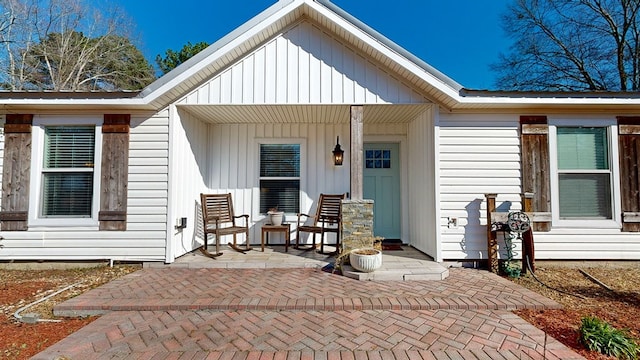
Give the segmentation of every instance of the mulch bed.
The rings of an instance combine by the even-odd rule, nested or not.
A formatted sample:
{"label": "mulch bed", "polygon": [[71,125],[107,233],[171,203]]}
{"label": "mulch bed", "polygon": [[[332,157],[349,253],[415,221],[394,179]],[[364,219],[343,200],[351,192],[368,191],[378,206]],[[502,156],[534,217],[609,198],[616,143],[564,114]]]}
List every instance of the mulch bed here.
{"label": "mulch bed", "polygon": [[[640,340],[640,270],[640,262],[630,262],[594,267],[582,267],[582,269],[612,289],[613,291],[608,290],[585,277],[577,268],[568,267],[557,264],[539,266],[535,276],[547,286],[541,284],[530,275],[517,279],[511,279],[519,284],[556,301],[563,305],[565,309],[557,310],[525,310],[515,311],[518,315],[590,360],[611,359],[603,355],[588,351],[579,341],[579,328],[582,318],[586,316],[594,316],[606,321],[616,328],[627,329],[632,337]],[[548,287],[560,290],[553,290]]]}
{"label": "mulch bed", "polygon": [[[565,307],[560,310],[520,310],[517,314],[590,360],[610,359],[602,355],[588,351],[580,344],[578,332],[581,318],[585,316],[596,316],[619,328],[627,328],[633,337],[640,339],[640,263],[634,262],[621,267],[611,266],[583,267],[586,271],[613,289],[609,291],[587,279],[577,269],[564,266],[539,264],[535,275],[548,286],[582,296],[582,298],[553,290],[539,283],[529,275],[512,281],[555,300]],[[27,359],[94,320],[96,318],[74,319],[64,319],[60,322],[29,324],[19,322],[13,318],[13,313],[21,307],[70,284],[82,283],[68,291],[24,311],[38,313],[43,318],[53,319],[52,309],[55,304],[124,275],[137,270],[139,266],[122,265],[111,268],[104,266],[90,269],[60,270],[0,270],[0,359]]]}
{"label": "mulch bed", "polygon": [[[54,318],[52,311],[54,305],[67,299],[119,277],[139,269],[141,266],[124,265],[111,267],[104,266],[85,269],[57,270],[10,270],[0,269],[0,359],[28,359],[96,319],[96,317],[78,319]],[[33,324],[24,323],[16,319],[13,315],[19,309],[54,292],[71,284],[78,284],[71,289],[26,309],[20,315],[35,313],[39,315],[41,319],[49,319],[60,320],[60,322],[41,322]]]}

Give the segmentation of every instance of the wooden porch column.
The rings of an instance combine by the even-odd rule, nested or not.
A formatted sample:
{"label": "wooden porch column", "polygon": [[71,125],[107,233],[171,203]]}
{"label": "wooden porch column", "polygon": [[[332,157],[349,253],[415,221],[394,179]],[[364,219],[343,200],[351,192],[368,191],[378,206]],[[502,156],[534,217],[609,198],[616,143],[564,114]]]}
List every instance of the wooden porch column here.
{"label": "wooden porch column", "polygon": [[489,271],[494,273],[498,273],[499,269],[498,254],[498,245],[496,237],[496,232],[492,231],[492,214],[496,209],[496,200],[497,194],[492,193],[490,194],[485,194],[486,199],[487,203],[487,212],[486,216],[487,222],[487,251],[488,267]]}
{"label": "wooden porch column", "polygon": [[358,200],[363,200],[363,105],[354,105],[350,107],[350,166],[350,187],[351,199]]}
{"label": "wooden porch column", "polygon": [[[533,235],[533,215],[530,218],[531,225],[529,230],[522,234],[522,274],[527,274],[527,269],[526,258],[528,255],[530,263],[532,272],[535,272],[535,253]],[[521,196],[522,205],[524,213],[531,214],[533,211],[533,205],[534,193],[522,193]]]}

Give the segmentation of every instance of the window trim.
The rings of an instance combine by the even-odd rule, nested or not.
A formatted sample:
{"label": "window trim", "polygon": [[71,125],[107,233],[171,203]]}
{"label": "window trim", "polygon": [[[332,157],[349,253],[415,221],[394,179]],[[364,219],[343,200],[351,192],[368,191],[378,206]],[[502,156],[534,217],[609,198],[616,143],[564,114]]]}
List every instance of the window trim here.
{"label": "window trim", "polygon": [[[561,119],[549,119],[549,157],[551,178],[550,181],[551,199],[552,227],[565,228],[621,228],[622,224],[621,214],[619,174],[618,129],[616,119],[588,118],[563,118]],[[611,194],[611,203],[612,219],[578,219],[574,220],[568,219],[561,219],[559,215],[559,180],[557,142],[557,127],[577,127],[579,126],[600,127],[607,127],[607,137],[609,154],[609,158]],[[600,171],[594,171],[593,173],[602,172]]]}
{"label": "window trim", "polygon": [[[100,205],[100,196],[102,145],[102,130],[103,118],[98,116],[58,116],[36,115],[33,120],[32,133],[32,151],[31,174],[29,210],[28,224],[29,228],[46,227],[71,227],[97,229],[99,225],[98,216]],[[41,216],[43,189],[44,152],[45,148],[45,129],[49,126],[95,126],[94,166],[93,171],[93,189],[91,217],[80,217],[46,218]]]}
{"label": "window trim", "polygon": [[[305,206],[309,200],[304,189],[306,188],[306,139],[302,138],[256,138],[254,142],[254,175],[255,182],[253,194],[253,203],[251,216],[254,221],[260,221],[268,217],[264,214],[260,213],[260,145],[265,144],[271,145],[284,144],[298,144],[300,147],[300,174],[299,179],[300,183],[299,196],[299,212],[306,208]],[[296,214],[285,214],[285,221],[292,221]]]}

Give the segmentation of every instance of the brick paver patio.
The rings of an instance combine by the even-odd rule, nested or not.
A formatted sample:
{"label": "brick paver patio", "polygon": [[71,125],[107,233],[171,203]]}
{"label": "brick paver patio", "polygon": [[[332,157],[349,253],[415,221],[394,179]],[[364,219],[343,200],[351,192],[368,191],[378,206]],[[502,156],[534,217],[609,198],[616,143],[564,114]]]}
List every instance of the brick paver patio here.
{"label": "brick paver patio", "polygon": [[34,359],[124,359],[137,358],[160,359],[496,359],[581,359],[578,355],[509,311],[522,308],[558,308],[559,304],[488,272],[468,269],[451,269],[449,278],[442,281],[363,282],[313,269],[156,269],[138,271],[58,305],[54,311],[58,314],[105,314],[101,318],[37,355]]}

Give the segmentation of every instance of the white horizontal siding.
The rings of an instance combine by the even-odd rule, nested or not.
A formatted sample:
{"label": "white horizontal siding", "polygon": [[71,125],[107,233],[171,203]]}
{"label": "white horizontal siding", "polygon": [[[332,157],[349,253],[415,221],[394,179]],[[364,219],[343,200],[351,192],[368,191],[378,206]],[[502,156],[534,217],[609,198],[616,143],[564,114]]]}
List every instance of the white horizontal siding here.
{"label": "white horizontal siding", "polygon": [[360,54],[334,36],[308,21],[303,21],[267,42],[186,96],[180,103],[187,104],[353,104],[423,103],[428,101],[395,74],[391,73],[382,65],[372,62],[366,54]]}
{"label": "white horizontal siding", "polygon": [[[520,208],[521,181],[520,176],[520,155],[518,125],[519,117],[512,115],[500,115],[440,114],[439,141],[439,156],[440,182],[439,186],[440,202],[440,218],[438,222],[441,233],[442,255],[444,259],[486,259],[486,208],[485,193],[498,193],[497,205],[506,211]],[[449,217],[458,220],[458,228],[452,230],[448,226]]]}
{"label": "white horizontal siding", "polygon": [[127,231],[100,231],[96,229],[65,227],[36,229],[20,232],[2,232],[4,247],[0,251],[0,260],[97,260],[101,259],[137,261],[141,260],[154,261],[165,261],[165,252],[167,217],[168,175],[168,113],[164,111],[152,117],[133,117],[131,121],[129,163],[127,216]]}
{"label": "white horizontal siding", "polygon": [[[439,221],[443,259],[486,259],[487,240],[486,236],[486,193],[498,193],[496,204],[498,211],[520,210],[521,187],[518,124],[519,117],[515,115],[471,115],[441,114],[439,134],[440,203],[441,217]],[[536,259],[607,259],[640,260],[640,241],[637,234],[622,232],[618,229],[568,228],[554,228],[549,232],[536,232],[534,236]],[[448,227],[448,218],[456,218],[459,226],[453,229]],[[520,244],[517,244],[515,257],[521,257]],[[500,247],[504,246],[503,240],[499,239]]]}
{"label": "white horizontal siding", "polygon": [[595,259],[608,260],[612,259],[625,260],[640,260],[640,241],[638,233],[624,233],[617,229],[553,229],[549,232],[536,232],[534,236],[536,255],[537,259]]}

